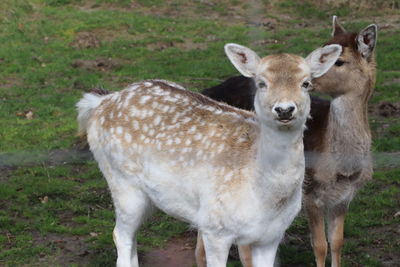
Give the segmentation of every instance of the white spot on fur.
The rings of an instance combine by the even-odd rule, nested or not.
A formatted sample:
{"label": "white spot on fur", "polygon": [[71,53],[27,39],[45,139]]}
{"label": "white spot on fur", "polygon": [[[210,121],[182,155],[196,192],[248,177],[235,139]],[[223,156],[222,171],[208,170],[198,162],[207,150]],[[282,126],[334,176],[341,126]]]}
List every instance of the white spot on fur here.
{"label": "white spot on fur", "polygon": [[212,129],[209,133],[208,135],[211,137],[213,137],[216,133],[216,131],[213,127]]}
{"label": "white spot on fur", "polygon": [[148,100],[150,100],[152,97],[149,95],[145,95],[141,97],[139,101],[140,104],[146,104]]}
{"label": "white spot on fur", "polygon": [[159,124],[161,121],[161,117],[162,116],[158,115],[154,118],[153,123],[155,126],[159,125]]}
{"label": "white spot on fur", "polygon": [[112,101],[116,101],[118,98],[118,93],[114,93],[111,98]]}
{"label": "white spot on fur", "polygon": [[132,137],[129,133],[125,133],[125,138],[126,142],[130,143],[132,141]]}
{"label": "white spot on fur", "polygon": [[165,95],[165,91],[158,86],[154,87],[153,86],[152,91],[153,95],[160,96],[161,96]]}
{"label": "white spot on fur", "polygon": [[164,98],[164,101],[168,101],[173,103],[177,102],[177,99],[168,95],[167,94]]}
{"label": "white spot on fur", "polygon": [[181,142],[180,138],[175,138],[175,140],[174,140],[176,144],[180,144]]}
{"label": "white spot on fur", "polygon": [[145,85],[143,86],[150,87],[153,85],[151,82],[144,82],[143,84]]}
{"label": "white spot on fur", "polygon": [[233,172],[231,171],[229,172],[225,175],[224,181],[226,182],[230,181],[233,177]]}
{"label": "white spot on fur", "polygon": [[131,107],[130,110],[130,115],[133,117],[139,116],[141,112],[135,107]]}
{"label": "white spot on fur", "polygon": [[168,112],[169,108],[171,108],[167,105],[164,105],[162,108],[163,113],[164,112]]}
{"label": "white spot on fur", "polygon": [[171,123],[176,123],[178,119],[181,115],[180,113],[176,113],[174,117],[172,118]]}
{"label": "white spot on fur", "polygon": [[103,125],[105,121],[105,119],[103,115],[100,119],[100,124]]}
{"label": "white spot on fur", "polygon": [[135,83],[131,84],[131,85],[128,89],[132,91],[135,90],[140,87],[140,84],[138,83]]}
{"label": "white spot on fur", "polygon": [[140,126],[138,121],[134,120],[133,122],[133,126],[135,130],[139,130]]}
{"label": "white spot on fur", "polygon": [[190,147],[185,147],[182,149],[182,153],[188,153],[192,151],[192,148]]}
{"label": "white spot on fur", "polygon": [[118,126],[116,130],[117,135],[118,134],[122,134],[123,130],[122,127]]}
{"label": "white spot on fur", "polygon": [[158,143],[157,144],[157,150],[160,151],[162,150],[162,143],[160,142]]}
{"label": "white spot on fur", "polygon": [[182,123],[187,123],[191,121],[191,118],[189,117],[185,117],[182,121]]}
{"label": "white spot on fur", "polygon": [[134,95],[134,93],[129,93],[127,97],[126,97],[124,102],[123,107],[126,108],[130,102],[131,99]]}
{"label": "white spot on fur", "polygon": [[176,106],[170,106],[168,112],[169,113],[174,113],[176,109]]}
{"label": "white spot on fur", "polygon": [[196,131],[196,127],[194,124],[188,131],[188,133],[194,134]]}
{"label": "white spot on fur", "polygon": [[201,133],[196,133],[194,137],[194,140],[198,140],[197,141],[202,139],[202,137],[203,137]]}
{"label": "white spot on fur", "polygon": [[192,143],[190,139],[188,139],[185,141],[185,145],[190,145]]}
{"label": "white spot on fur", "polygon": [[216,152],[221,153],[224,149],[225,144],[224,146],[224,144],[220,144],[218,147],[218,151]]}

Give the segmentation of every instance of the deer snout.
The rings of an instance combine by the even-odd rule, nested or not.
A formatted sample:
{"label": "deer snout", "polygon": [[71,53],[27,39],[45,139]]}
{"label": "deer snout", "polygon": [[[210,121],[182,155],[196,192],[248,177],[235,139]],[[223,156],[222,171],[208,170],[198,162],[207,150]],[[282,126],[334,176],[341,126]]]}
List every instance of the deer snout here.
{"label": "deer snout", "polygon": [[280,121],[287,121],[291,120],[294,116],[296,114],[297,110],[296,106],[292,103],[282,103],[274,105],[273,110],[272,112],[275,114]]}

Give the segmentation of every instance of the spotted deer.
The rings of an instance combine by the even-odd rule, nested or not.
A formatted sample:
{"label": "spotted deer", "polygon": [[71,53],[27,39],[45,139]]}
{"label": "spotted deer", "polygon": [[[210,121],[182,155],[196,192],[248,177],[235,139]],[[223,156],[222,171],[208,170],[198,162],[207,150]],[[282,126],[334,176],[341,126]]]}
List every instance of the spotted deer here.
{"label": "spotted deer", "polygon": [[[328,245],[326,241],[324,221],[328,221],[328,236],[333,266],[341,266],[341,251],[344,243],[343,234],[345,216],[350,202],[359,187],[372,177],[372,165],[370,153],[371,137],[368,120],[367,105],[375,84],[376,68],[374,53],[377,37],[377,26],[372,24],[357,33],[346,32],[334,15],[332,37],[325,45],[337,44],[343,46],[343,52],[332,68],[323,76],[313,79],[312,83],[315,90],[332,96],[332,100],[328,101],[315,97],[311,97],[311,106],[310,119],[306,120],[307,129],[304,134],[304,144],[306,164],[306,172],[304,186],[304,206],[308,217],[314,253],[318,267],[325,266]],[[243,109],[254,110],[254,97],[259,89],[257,83],[254,79],[242,76],[237,76],[228,79],[221,84],[204,90],[203,94],[215,99]],[[239,249],[239,255],[244,266],[249,267],[253,266],[251,258],[251,247],[242,245]],[[198,266],[204,266],[202,243],[200,238],[196,250]]]}
{"label": "spotted deer", "polygon": [[77,103],[80,132],[86,135],[91,150],[108,184],[114,203],[116,215],[116,225],[113,232],[113,238],[118,251],[117,266],[138,266],[136,235],[138,228],[151,207],[155,206],[170,215],[187,222],[199,229],[205,246],[207,266],[225,266],[231,243],[251,244],[254,266],[272,266],[278,245],[285,231],[301,208],[301,194],[305,165],[302,140],[304,127],[310,108],[310,101],[308,93],[310,79],[321,76],[334,64],[341,52],[340,45],[332,45],[317,49],[306,58],[288,54],[271,55],[261,59],[251,49],[235,44],[226,44],[225,52],[233,64],[243,75],[256,79],[260,87],[254,99],[255,113],[242,110],[217,102],[197,93],[191,92],[176,84],[160,80],[152,80],[136,83],[121,91],[105,95],[88,93]]}

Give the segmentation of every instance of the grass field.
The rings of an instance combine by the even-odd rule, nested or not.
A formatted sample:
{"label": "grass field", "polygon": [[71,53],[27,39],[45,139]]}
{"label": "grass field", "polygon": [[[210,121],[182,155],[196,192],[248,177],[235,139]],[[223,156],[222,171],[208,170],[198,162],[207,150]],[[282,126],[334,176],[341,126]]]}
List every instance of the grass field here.
{"label": "grass field", "polygon": [[[400,22],[399,9],[366,7],[354,10],[344,6],[319,6],[311,1],[256,1],[220,0],[216,1],[144,0],[133,1],[123,0],[2,0],[0,6],[0,266],[114,266],[116,255],[112,239],[114,216],[111,199],[105,182],[95,163],[85,151],[76,136],[77,129],[75,104],[84,92],[96,86],[118,91],[133,82],[149,78],[160,78],[175,81],[195,91],[214,85],[237,73],[224,54],[223,45],[228,42],[236,42],[251,47],[262,55],[280,52],[296,53],[304,56],[328,40],[330,34],[331,16],[337,14],[348,30],[359,30],[371,23],[377,23],[379,27],[377,50],[378,74],[376,90],[370,104],[370,121],[374,136],[373,151],[377,160],[374,179],[361,190],[351,205],[345,228],[346,242],[344,253],[344,266],[400,266],[400,215],[395,216],[400,210],[400,97]],[[289,230],[280,250],[280,266],[314,266],[305,218],[300,214]],[[165,246],[171,238],[187,234],[188,226],[160,213],[156,213],[144,226],[139,234],[139,252],[143,255],[155,248]],[[231,260],[231,266],[240,266],[237,261]],[[394,7],[398,7],[398,1],[393,1]]]}

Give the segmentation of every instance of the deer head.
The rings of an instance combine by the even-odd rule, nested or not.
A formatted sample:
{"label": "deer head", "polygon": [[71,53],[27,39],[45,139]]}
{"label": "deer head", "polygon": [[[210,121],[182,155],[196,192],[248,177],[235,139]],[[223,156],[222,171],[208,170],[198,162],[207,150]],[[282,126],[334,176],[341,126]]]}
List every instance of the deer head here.
{"label": "deer head", "polygon": [[255,52],[248,48],[237,44],[227,44],[225,47],[225,52],[232,63],[243,76],[253,78],[257,87],[257,91],[254,103],[256,111],[260,119],[273,128],[284,129],[297,129],[303,126],[310,111],[310,100],[307,92],[312,88],[311,83],[311,79],[319,77],[328,71],[338,58],[342,50],[340,45],[329,45],[314,51],[308,56],[305,59],[299,56],[288,54],[271,55],[261,59]]}
{"label": "deer head", "polygon": [[374,56],[374,51],[377,39],[377,26],[374,24],[369,25],[358,33],[349,33],[340,25],[335,15],[333,16],[333,24],[332,39],[326,45],[337,44],[343,46],[343,51],[333,67],[323,76],[313,81],[315,90],[328,94],[335,97],[345,94],[353,94],[356,96],[367,96],[368,99],[371,94],[375,81],[376,66]]}

